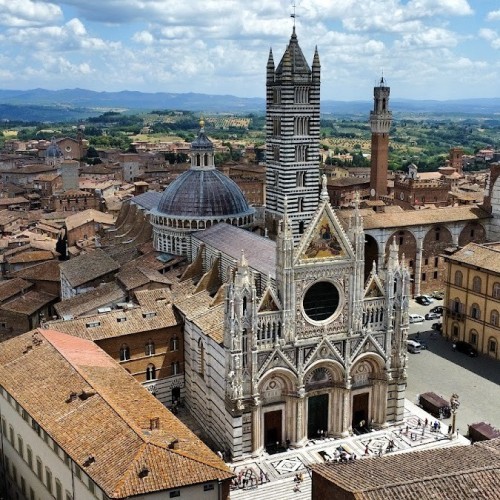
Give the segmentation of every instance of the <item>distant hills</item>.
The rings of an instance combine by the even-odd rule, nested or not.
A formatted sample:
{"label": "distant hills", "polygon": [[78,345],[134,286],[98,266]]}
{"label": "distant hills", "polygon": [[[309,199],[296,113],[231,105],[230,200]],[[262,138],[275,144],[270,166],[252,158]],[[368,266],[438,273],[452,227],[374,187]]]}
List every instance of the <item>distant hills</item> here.
{"label": "distant hills", "polygon": [[[246,98],[229,95],[212,95],[193,93],[146,93],[135,91],[107,92],[97,92],[78,88],[53,91],[39,88],[30,90],[0,90],[0,119],[6,120],[37,121],[69,121],[97,115],[108,110],[120,110],[133,112],[168,109],[210,113],[265,113],[265,100],[261,98]],[[439,114],[500,115],[500,98],[478,98],[472,99],[439,101],[435,100],[419,100],[391,99],[391,109],[396,113],[413,114]],[[360,115],[367,116],[372,106],[372,101],[336,101],[326,100],[321,102],[321,112],[327,114],[333,113],[338,116]]]}

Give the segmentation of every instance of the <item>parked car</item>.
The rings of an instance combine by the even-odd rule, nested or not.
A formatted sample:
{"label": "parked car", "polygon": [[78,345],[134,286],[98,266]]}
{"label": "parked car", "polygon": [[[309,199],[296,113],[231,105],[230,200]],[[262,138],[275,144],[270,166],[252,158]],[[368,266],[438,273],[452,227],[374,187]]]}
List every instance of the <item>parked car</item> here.
{"label": "parked car", "polygon": [[408,352],[415,354],[420,353],[421,351],[421,343],[415,340],[407,340],[407,348]]}
{"label": "parked car", "polygon": [[425,315],[425,320],[439,319],[441,317],[440,314],[434,312],[430,312],[426,314]]}
{"label": "parked car", "polygon": [[470,344],[464,341],[457,341],[457,342],[453,344],[454,350],[468,355],[471,357],[477,357],[478,355],[478,351]]}
{"label": "parked car", "polygon": [[440,315],[442,315],[444,310],[443,306],[436,306],[430,309],[431,314],[432,313],[436,313]]}
{"label": "parked car", "polygon": [[437,418],[448,418],[451,416],[451,412],[450,403],[446,400],[440,396],[432,392],[428,392],[419,395],[419,404],[422,408],[430,413]]}
{"label": "parked car", "polygon": [[417,314],[409,314],[409,322],[411,323],[415,323],[422,322],[426,319],[421,315]]}
{"label": "parked car", "polygon": [[438,300],[443,300],[444,296],[444,292],[440,291],[434,291],[433,293],[432,291],[431,297]]}
{"label": "parked car", "polygon": [[432,329],[440,332],[442,331],[442,323],[437,322],[432,324]]}
{"label": "parked car", "polygon": [[431,302],[428,297],[424,295],[420,295],[415,297],[415,300],[418,304],[426,306],[431,304]]}

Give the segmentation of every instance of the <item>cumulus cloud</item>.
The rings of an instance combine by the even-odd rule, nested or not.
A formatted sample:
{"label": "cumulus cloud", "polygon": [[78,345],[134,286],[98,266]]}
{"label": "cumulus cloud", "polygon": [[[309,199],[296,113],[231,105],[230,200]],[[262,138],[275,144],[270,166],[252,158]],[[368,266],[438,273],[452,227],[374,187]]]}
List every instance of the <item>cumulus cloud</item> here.
{"label": "cumulus cloud", "polygon": [[489,12],[487,15],[486,19],[489,21],[499,21],[500,19],[500,9],[498,10]]}
{"label": "cumulus cloud", "polygon": [[489,42],[491,46],[495,49],[500,49],[500,34],[492,29],[482,28],[479,32],[479,36],[483,39]]}
{"label": "cumulus cloud", "polygon": [[49,24],[57,21],[62,18],[62,11],[59,6],[53,3],[41,2],[29,0],[0,0],[0,25],[11,27],[39,26]]}

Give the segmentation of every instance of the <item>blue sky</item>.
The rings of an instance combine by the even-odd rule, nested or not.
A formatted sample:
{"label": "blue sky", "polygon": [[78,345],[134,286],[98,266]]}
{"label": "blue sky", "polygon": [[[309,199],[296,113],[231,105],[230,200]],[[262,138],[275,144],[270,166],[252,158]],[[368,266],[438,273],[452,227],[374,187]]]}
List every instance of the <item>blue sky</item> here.
{"label": "blue sky", "polygon": [[[39,87],[57,89],[78,87],[101,91],[136,90],[148,92],[198,92],[212,94],[229,94],[246,97],[263,97],[265,92],[265,69],[269,48],[272,47],[276,64],[281,57],[292,30],[292,0],[68,0],[62,1],[0,0],[0,89],[27,89]],[[298,40],[308,61],[312,62],[314,47],[318,46],[322,67],[322,99],[371,100],[373,86],[383,73],[391,88],[391,97],[422,99],[448,99],[478,97],[500,97],[500,0],[296,0]]]}

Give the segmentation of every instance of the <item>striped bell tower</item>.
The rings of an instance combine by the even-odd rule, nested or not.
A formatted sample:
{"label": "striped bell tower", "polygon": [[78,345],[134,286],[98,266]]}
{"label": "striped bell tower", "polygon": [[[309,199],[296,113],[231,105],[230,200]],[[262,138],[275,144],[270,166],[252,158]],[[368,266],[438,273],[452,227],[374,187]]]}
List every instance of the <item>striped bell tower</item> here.
{"label": "striped bell tower", "polygon": [[287,198],[287,212],[295,242],[297,242],[311,219],[318,205],[319,187],[319,145],[320,123],[320,63],[317,48],[315,51],[311,70],[298,43],[294,25],[292,36],[280,62],[276,68],[271,49],[267,63],[266,102],[266,226],[271,237],[275,237],[278,231],[279,223],[285,212],[285,198]]}

